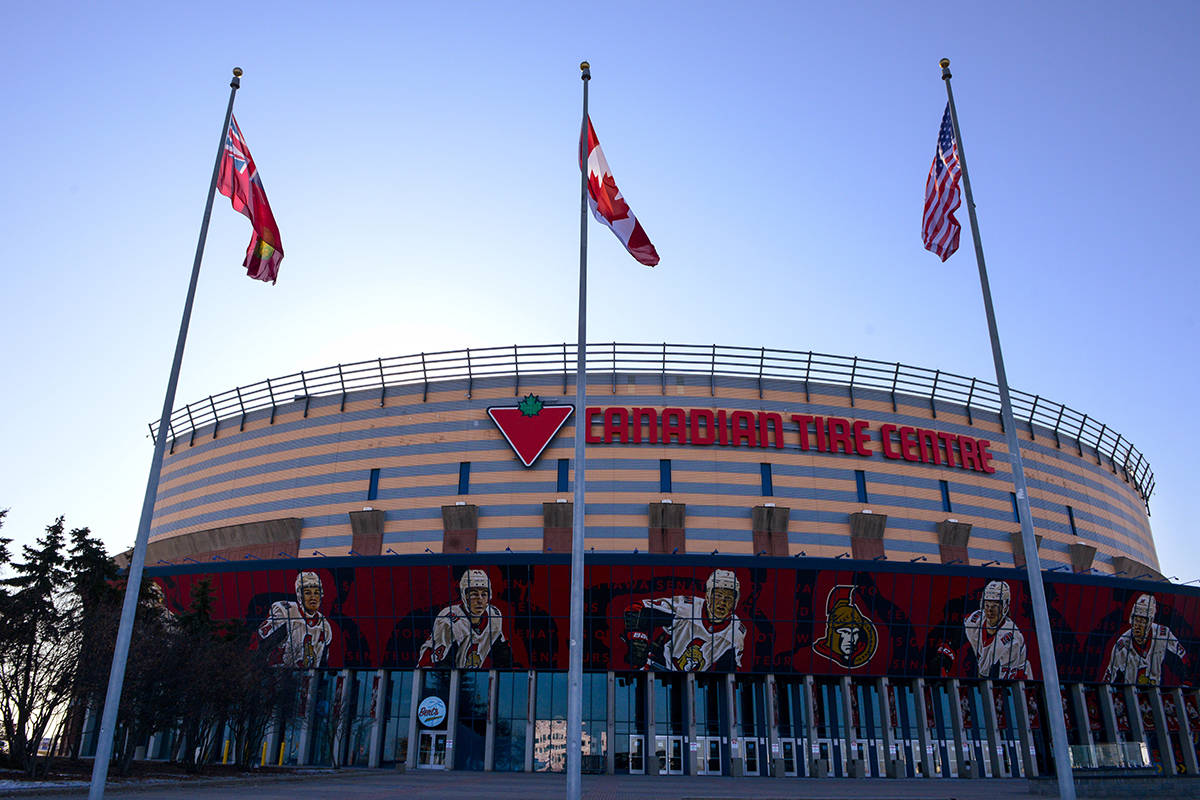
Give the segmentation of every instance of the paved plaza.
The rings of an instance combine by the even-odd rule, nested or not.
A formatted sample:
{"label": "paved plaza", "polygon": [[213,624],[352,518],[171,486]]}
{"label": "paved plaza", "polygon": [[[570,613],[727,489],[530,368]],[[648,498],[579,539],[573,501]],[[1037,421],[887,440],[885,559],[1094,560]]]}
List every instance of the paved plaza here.
{"label": "paved plaza", "polygon": [[[291,776],[286,780],[256,779],[180,785],[159,785],[109,789],[105,797],[114,800],[231,800],[242,797],[257,800],[377,800],[400,797],[445,800],[535,800],[539,798],[562,798],[565,794],[565,779],[562,775],[478,773],[402,773],[374,770]],[[811,779],[778,780],[751,778],[705,777],[583,776],[584,800],[708,800],[809,798],[815,800],[1023,800],[1037,796],[1029,792],[1029,784],[1022,780],[990,780],[960,781],[885,779],[871,780]],[[44,791],[16,796],[78,798],[87,794],[82,785],[76,790]]]}

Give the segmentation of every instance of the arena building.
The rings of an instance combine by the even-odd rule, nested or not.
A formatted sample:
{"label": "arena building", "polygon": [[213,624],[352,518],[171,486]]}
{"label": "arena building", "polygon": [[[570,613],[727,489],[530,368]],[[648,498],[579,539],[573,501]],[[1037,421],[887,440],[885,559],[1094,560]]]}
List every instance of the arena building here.
{"label": "arena building", "polygon": [[[934,370],[812,353],[746,347],[610,344],[588,345],[584,769],[601,772],[792,777],[813,776],[1031,777],[1052,772],[1046,711],[1007,449],[994,384]],[[195,582],[208,578],[218,590],[218,614],[255,630],[281,666],[306,670],[298,722],[272,730],[263,757],[273,763],[528,771],[564,769],[573,464],[575,347],[552,345],[424,354],[327,368],[237,388],[186,406],[173,415],[146,564],[173,609],[185,608]],[[1035,395],[1013,393],[1075,763],[1079,766],[1197,774],[1200,712],[1195,666],[1200,648],[1200,592],[1162,579],[1148,519],[1154,474],[1127,438],[1089,416]],[[169,730],[147,743],[149,756],[169,751]]]}

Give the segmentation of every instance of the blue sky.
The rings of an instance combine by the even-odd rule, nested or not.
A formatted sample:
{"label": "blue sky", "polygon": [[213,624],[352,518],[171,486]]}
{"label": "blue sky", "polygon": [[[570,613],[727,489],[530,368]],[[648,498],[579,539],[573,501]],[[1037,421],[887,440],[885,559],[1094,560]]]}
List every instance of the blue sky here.
{"label": "blue sky", "polygon": [[420,351],[574,340],[578,244],[579,60],[592,62],[591,118],[620,186],[663,258],[653,271],[635,264],[604,229],[591,227],[589,339],[766,346],[898,361],[989,379],[994,375],[968,230],[961,251],[943,265],[919,244],[923,188],[945,99],[936,60],[949,57],[1011,385],[1087,412],[1122,433],[1149,457],[1158,479],[1151,520],[1165,574],[1200,579],[1200,546],[1192,542],[1190,500],[1200,494],[1191,456],[1196,357],[1197,80],[1200,7],[1192,3],[740,4],[607,4],[109,4],[27,4],[10,8],[0,39],[7,111],[8,190],[0,198],[0,318],[9,388],[0,394],[0,508],[11,508],[4,534],[27,542],[58,514],[98,532],[116,550],[132,543],[151,453],[146,423],[158,415],[233,65],[246,70],[235,110],[280,223],[286,255],[276,287],[249,281],[240,267],[250,226],[218,196],[178,396],[181,402],[297,370]]}

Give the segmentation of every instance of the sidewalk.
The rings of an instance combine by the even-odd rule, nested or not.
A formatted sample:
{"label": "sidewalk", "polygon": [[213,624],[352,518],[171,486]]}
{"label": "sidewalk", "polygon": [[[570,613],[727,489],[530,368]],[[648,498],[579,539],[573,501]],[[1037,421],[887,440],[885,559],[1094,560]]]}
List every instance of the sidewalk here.
{"label": "sidewalk", "polygon": [[[112,800],[233,800],[244,798],[255,800],[375,800],[400,797],[454,800],[529,800],[565,797],[565,777],[545,774],[460,772],[438,773],[398,773],[381,770],[349,770],[332,773],[318,773],[281,778],[250,778],[243,781],[223,780],[172,785],[112,786],[104,795]],[[583,776],[583,800],[772,800],[803,798],[814,800],[1027,800],[1033,797],[1025,780],[817,779],[786,779],[707,777],[593,776]],[[0,797],[78,798],[87,794],[86,785],[75,789],[18,790],[9,795],[0,789]]]}

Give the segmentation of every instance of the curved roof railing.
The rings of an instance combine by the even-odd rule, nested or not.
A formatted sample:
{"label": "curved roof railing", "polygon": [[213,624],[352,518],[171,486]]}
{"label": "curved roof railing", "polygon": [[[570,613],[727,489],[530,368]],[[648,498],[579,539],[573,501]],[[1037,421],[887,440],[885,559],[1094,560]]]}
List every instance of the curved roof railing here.
{"label": "curved roof railing", "polygon": [[[926,398],[936,419],[936,400],[965,407],[969,420],[974,409],[999,414],[1000,400],[995,383],[905,364],[811,352],[712,345],[613,343],[588,343],[587,360],[589,375],[611,373],[614,393],[618,373],[659,374],[665,392],[667,374],[708,375],[712,393],[719,375],[757,379],[761,396],[763,379],[781,379],[802,382],[807,393],[809,384],[848,386],[852,406],[856,389],[870,389],[890,394],[895,408],[897,394]],[[343,409],[348,393],[379,389],[381,406],[386,400],[388,386],[422,385],[425,397],[432,382],[454,379],[467,379],[469,398],[474,380],[511,375],[516,396],[523,376],[561,375],[565,394],[568,380],[575,372],[576,345],[562,344],[499,347],[423,353],[338,365],[275,378],[229,390],[173,411],[170,428],[173,444],[186,435],[192,443],[198,429],[212,423],[214,438],[222,420],[240,416],[242,425],[248,412],[266,408],[274,410],[280,405],[304,400],[306,415],[312,396],[341,395]],[[1110,461],[1147,501],[1155,487],[1154,475],[1144,455],[1120,434],[1089,416],[1037,395],[1011,390],[1014,419],[1027,424],[1035,438],[1034,425],[1049,431],[1060,446],[1064,437],[1074,441],[1081,456],[1085,445]],[[152,439],[158,425],[150,424]]]}

